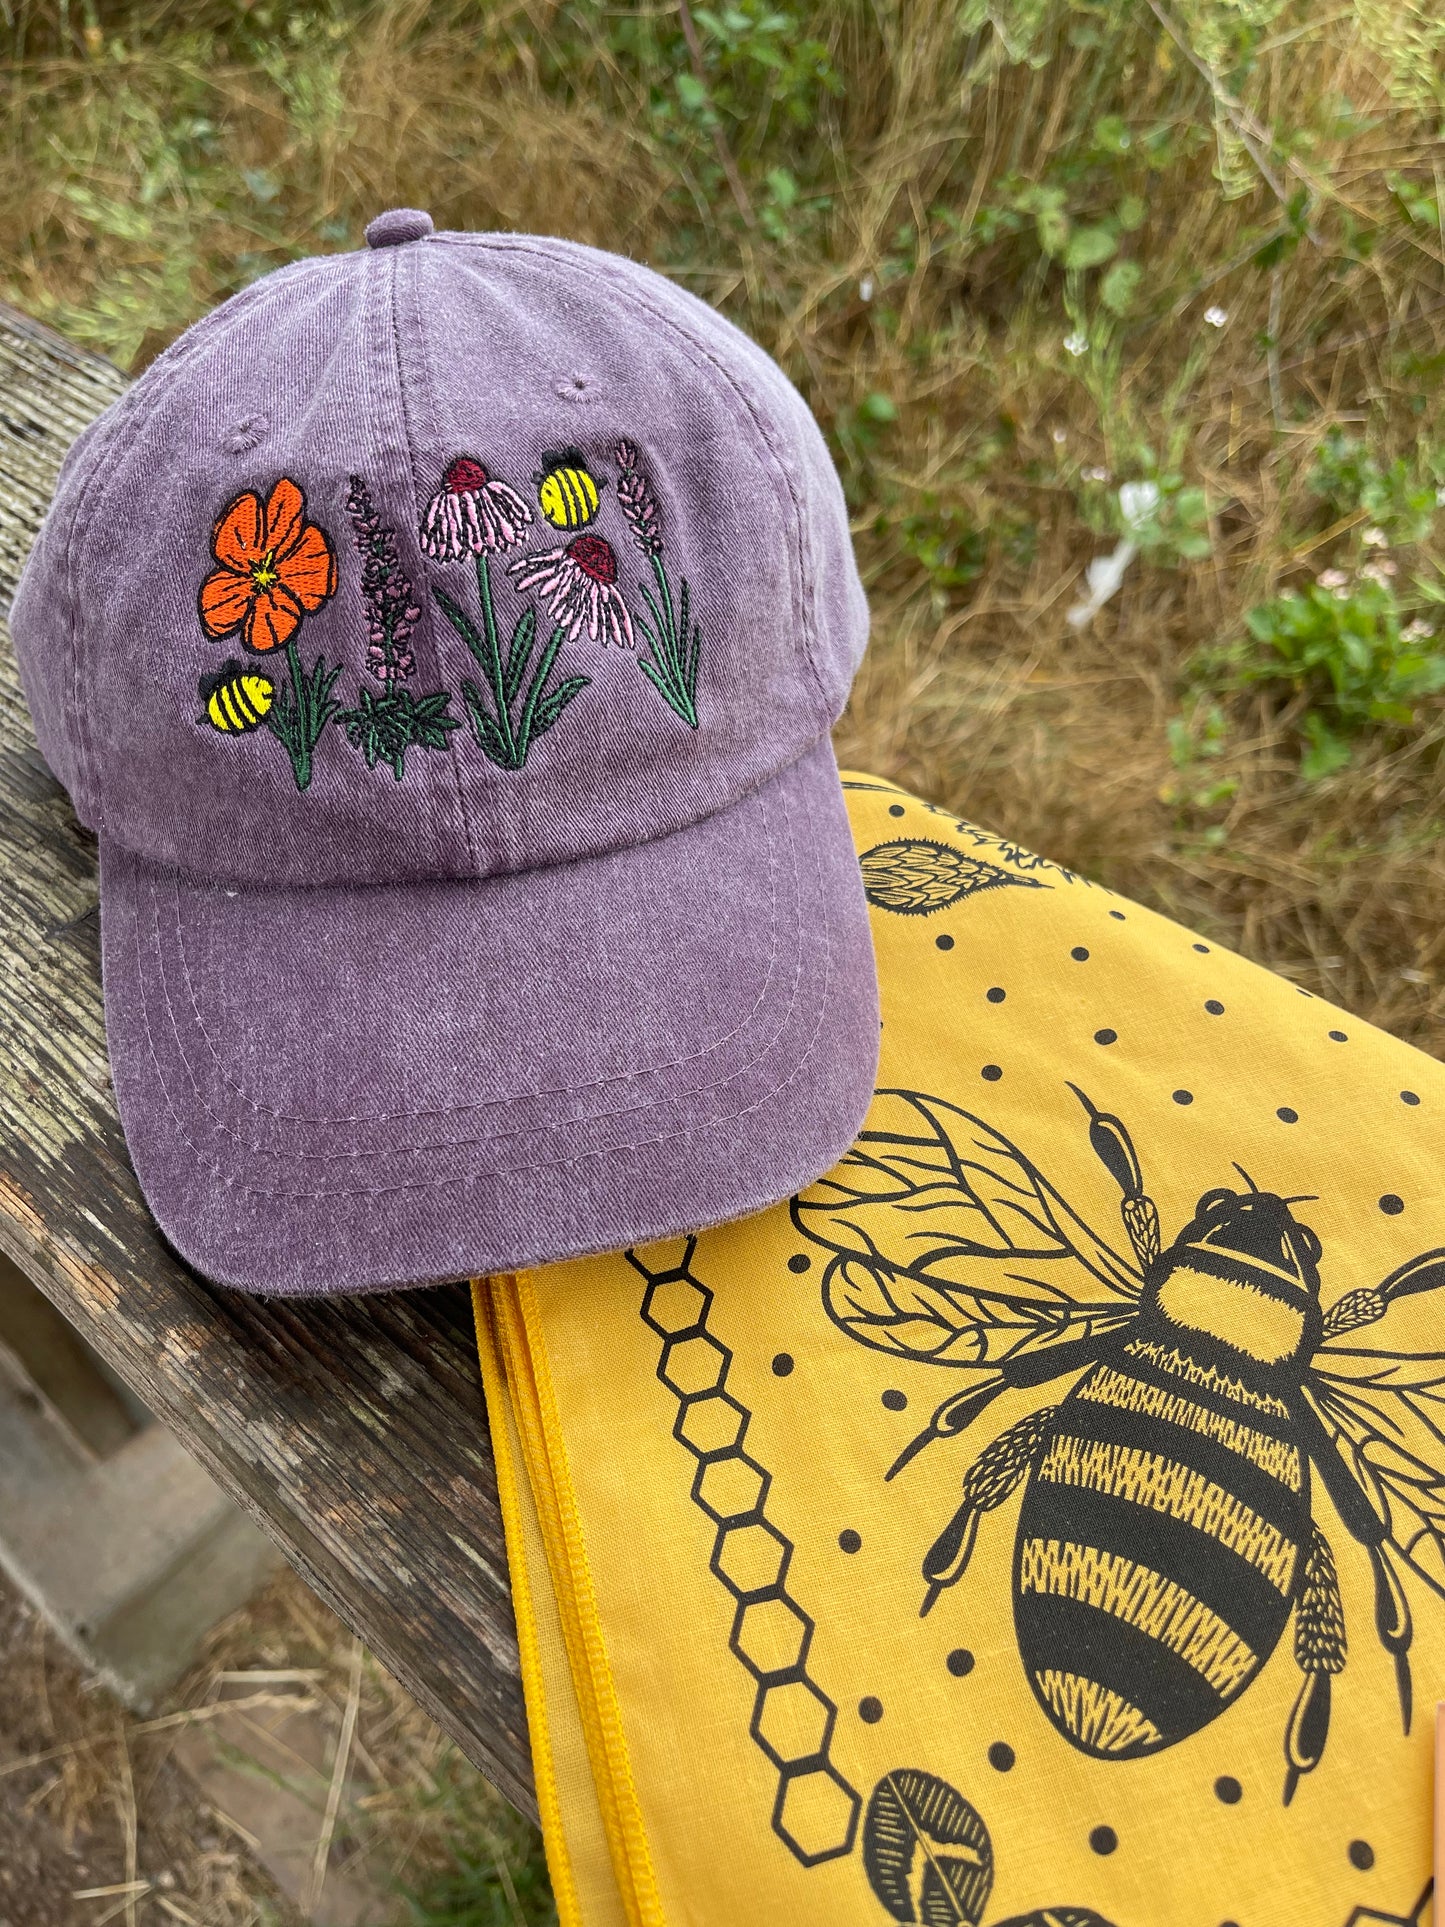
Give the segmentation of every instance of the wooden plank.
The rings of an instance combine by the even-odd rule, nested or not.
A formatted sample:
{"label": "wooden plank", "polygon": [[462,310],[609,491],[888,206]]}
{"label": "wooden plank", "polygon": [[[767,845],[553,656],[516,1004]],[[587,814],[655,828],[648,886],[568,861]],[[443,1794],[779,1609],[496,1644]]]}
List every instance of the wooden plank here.
{"label": "wooden plank", "polygon": [[[272,1302],[222,1291],[197,1278],[164,1243],[142,1200],[125,1149],[107,1072],[100,989],[96,849],[36,750],[7,630],[0,621],[0,1244],[122,1378],[265,1529],[319,1593],[508,1797],[535,1817],[527,1734],[498,1500],[464,1286],[346,1300]],[[0,610],[6,609],[69,440],[126,385],[118,370],[0,308]]]}

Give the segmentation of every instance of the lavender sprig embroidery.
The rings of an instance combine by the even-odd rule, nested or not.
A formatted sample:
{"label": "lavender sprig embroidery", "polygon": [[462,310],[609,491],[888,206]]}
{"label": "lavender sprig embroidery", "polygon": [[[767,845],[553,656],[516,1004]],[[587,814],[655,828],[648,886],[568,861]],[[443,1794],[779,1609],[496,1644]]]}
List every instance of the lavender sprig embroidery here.
{"label": "lavender sprig embroidery", "polygon": [[650,560],[657,588],[656,596],[645,583],[640,585],[652,622],[639,615],[635,621],[652,653],[639,659],[639,666],[665,700],[695,730],[698,726],[696,690],[701,633],[691,620],[689,587],[685,578],[680,578],[675,604],[663,562],[664,546],[657,503],[641,467],[641,456],[636,444],[622,439],[615,450],[619,468],[618,499],[638,550]]}
{"label": "lavender sprig embroidery", "polygon": [[340,711],[336,720],[372,770],[380,762],[387,763],[397,781],[402,780],[406,748],[443,749],[461,721],[449,714],[450,694],[444,690],[418,697],[406,686],[415,666],[409,640],[422,611],[412,600],[412,585],[401,564],[394,530],[383,524],[363,477],[352,475],[346,505],[361,566],[361,589],[368,620],[367,672],[381,688],[379,694],[363,682],[355,708]]}

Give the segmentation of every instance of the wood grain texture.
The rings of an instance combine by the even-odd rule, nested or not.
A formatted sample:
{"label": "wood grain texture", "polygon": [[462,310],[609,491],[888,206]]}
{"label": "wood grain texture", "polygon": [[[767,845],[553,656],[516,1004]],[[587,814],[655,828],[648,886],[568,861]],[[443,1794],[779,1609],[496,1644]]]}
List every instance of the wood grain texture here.
{"label": "wood grain texture", "polygon": [[[323,1302],[269,1301],[217,1290],[192,1273],[165,1244],[143,1203],[125,1148],[107,1073],[100,984],[96,848],[36,750],[8,632],[0,622],[0,1246],[280,1546],[308,1581],[508,1797],[536,1816],[502,1528],[465,1286]],[[6,609],[68,443],[126,384],[116,369],[0,307],[0,610]]]}

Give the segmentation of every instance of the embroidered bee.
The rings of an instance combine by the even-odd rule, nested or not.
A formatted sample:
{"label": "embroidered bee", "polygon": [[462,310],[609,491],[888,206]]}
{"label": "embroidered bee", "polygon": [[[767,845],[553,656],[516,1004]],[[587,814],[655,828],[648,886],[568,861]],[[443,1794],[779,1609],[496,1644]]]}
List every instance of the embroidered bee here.
{"label": "embroidered bee", "polygon": [[582,529],[596,517],[600,504],[600,486],[586,466],[585,458],[578,449],[570,447],[562,450],[544,452],[541,458],[542,466],[533,477],[543,515],[556,528],[570,530]]}
{"label": "embroidered bee", "polygon": [[1294,1656],[1304,1678],[1285,1731],[1285,1805],[1325,1752],[1333,1679],[1346,1665],[1344,1617],[1332,1552],[1312,1510],[1311,1481],[1316,1474],[1373,1572],[1376,1635],[1393,1660],[1405,1731],[1411,1718],[1411,1612],[1401,1579],[1405,1568],[1445,1599],[1445,1439],[1438,1414],[1445,1381],[1445,1247],[1428,1251],[1321,1307],[1321,1240],[1291,1209],[1304,1201],[1257,1189],[1210,1188],[1167,1249],[1126,1127],[1070,1084],[1087,1114],[1090,1146],[1118,1186],[1130,1258],[1096,1235],[1025,1154],[981,1119],[927,1094],[885,1091],[849,1158],[792,1205],[798,1229],[833,1253],[824,1278],[824,1308],[847,1335],[873,1348],[962,1371],[969,1382],[943,1402],[886,1474],[893,1479],[929,1442],[962,1434],[998,1398],[1074,1375],[1065,1397],[1012,1423],[977,1455],[963,1478],[963,1502],[923,1558],[924,1615],[966,1571],[982,1519],[1023,1487],[1013,1571],[1015,1639],[1035,1696],[1055,1729],[1081,1751],[1107,1761],[1143,1757],[1190,1738],[1232,1704],[1265,1666],[1294,1614]]}
{"label": "embroidered bee", "polygon": [[246,667],[233,658],[212,675],[201,678],[198,691],[205,713],[198,720],[223,733],[246,733],[260,726],[272,708],[276,687],[270,678]]}

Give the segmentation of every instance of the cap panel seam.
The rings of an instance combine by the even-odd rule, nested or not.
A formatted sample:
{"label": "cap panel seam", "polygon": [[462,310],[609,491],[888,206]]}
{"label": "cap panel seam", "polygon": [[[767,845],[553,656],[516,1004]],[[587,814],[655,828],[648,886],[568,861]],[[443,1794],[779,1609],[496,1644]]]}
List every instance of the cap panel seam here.
{"label": "cap panel seam", "polygon": [[[194,1143],[176,1112],[160,1066],[147,1012],[142,1001],[142,1019],[155,1072],[180,1137],[227,1190],[246,1196],[321,1201],[358,1197],[376,1198],[476,1184],[481,1179],[524,1175],[532,1171],[564,1169],[646,1150],[740,1122],[773,1101],[804,1073],[817,1047],[832,980],[831,929],[829,919],[824,919],[823,987],[807,1046],[789,1073],[751,1103],[730,1114],[623,1145],[612,1144],[565,1158],[551,1159],[405,1184],[284,1191],[243,1184],[227,1176],[213,1156]],[[550,1128],[576,1128],[572,1123]]]}
{"label": "cap panel seam", "polygon": [[[418,259],[414,249],[392,247],[372,251],[381,258],[390,256],[389,301],[392,365],[395,375],[411,485],[412,531],[421,525],[422,500],[416,446],[401,350],[401,332],[398,319],[399,281],[404,267],[410,272],[415,338],[419,351],[423,340],[423,323],[417,291]],[[446,752],[457,800],[457,810],[467,851],[474,871],[481,873],[481,862],[467,809],[455,739],[459,731],[447,731]],[[428,595],[423,602],[427,631],[438,676],[443,681],[434,599]],[[424,574],[426,589],[430,590],[429,574]]]}
{"label": "cap panel seam", "polygon": [[[791,473],[771,438],[759,407],[713,350],[675,318],[666,314],[629,285],[608,279],[611,291],[657,324],[665,328],[711,369],[746,411],[773,470],[774,488],[780,480],[791,508],[789,549],[794,571],[793,598],[810,678],[825,716],[832,711],[814,654],[811,639],[816,610],[809,571],[804,565],[805,527],[802,507]],[[572,266],[545,250],[520,240],[448,234],[442,245],[500,254],[528,255],[560,279]]]}
{"label": "cap panel seam", "polygon": [[176,948],[198,1034],[205,1040],[220,1081],[252,1113],[284,1123],[323,1125],[384,1124],[419,1118],[472,1115],[538,1097],[565,1096],[657,1076],[712,1055],[749,1029],[772,984],[778,953],[779,902],[777,854],[765,800],[763,807],[768,846],[769,903],[769,956],[764,982],[751,1010],[729,1031],[706,1046],[642,1067],[574,1084],[527,1088],[469,1105],[428,1107],[405,1111],[343,1115],[310,1115],[280,1111],[251,1099],[227,1073],[199,1011],[185,945],[178,895],[173,898]]}
{"label": "cap panel seam", "polygon": [[[423,1151],[450,1151],[502,1142],[508,1139],[600,1123],[657,1107],[652,1101],[644,1100],[609,1111],[595,1112],[586,1117],[551,1121],[494,1133],[438,1140],[422,1146],[401,1146],[379,1151],[371,1148],[337,1153],[300,1153],[264,1152],[257,1144],[245,1147],[251,1155],[329,1164],[416,1154]],[[752,1055],[707,1083],[695,1084],[685,1091],[667,1091],[656,1102],[675,1102],[704,1095],[739,1078],[772,1049],[783,1033],[797,1003],[802,963],[795,962],[789,1002],[770,1035],[754,1049]],[[183,1042],[162,960],[157,977],[176,1039],[178,1052],[208,1118],[232,1137],[240,1134],[207,1100]],[[591,1080],[578,1085],[561,1087],[559,1095],[578,1095],[615,1084],[637,1081],[653,1073],[635,1073],[626,1077]],[[770,867],[777,872],[772,823],[765,813]],[[789,829],[793,875],[799,874],[798,848],[790,820]],[[160,905],[153,886],[151,892],[157,941],[160,933]],[[517,1093],[494,1102],[515,1103],[525,1100],[531,1093]],[[449,1114],[429,1112],[396,1114],[398,1118]],[[777,903],[775,894],[773,904],[774,930],[776,926]],[[466,1111],[493,1108],[489,1106],[465,1107]],[[801,889],[795,886],[796,899],[801,902]],[[331,1122],[345,1124],[353,1120],[337,1119]]]}
{"label": "cap panel seam", "polygon": [[70,705],[75,724],[77,788],[90,784],[92,827],[98,832],[104,825],[104,786],[90,740],[88,707],[80,701],[82,625],[79,618],[80,600],[75,574],[75,551],[82,514],[93,507],[98,517],[106,498],[106,484],[113,479],[99,456],[121,458],[133,444],[169,390],[169,381],[147,381],[153,369],[164,366],[168,375],[191,362],[236,313],[264,309],[298,280],[312,278],[326,263],[304,262],[278,272],[286,276],[286,290],[267,283],[245,290],[193,325],[117,400],[115,418],[107,433],[86,452],[90,470],[80,485],[63,552],[62,573],[69,637]]}

